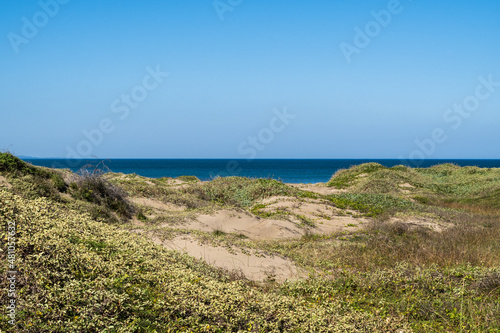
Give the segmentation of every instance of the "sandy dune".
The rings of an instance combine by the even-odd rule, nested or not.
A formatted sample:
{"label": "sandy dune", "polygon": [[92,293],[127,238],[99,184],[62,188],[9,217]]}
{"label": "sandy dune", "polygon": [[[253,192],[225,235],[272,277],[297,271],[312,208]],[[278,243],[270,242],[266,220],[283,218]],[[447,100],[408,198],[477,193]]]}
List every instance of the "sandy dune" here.
{"label": "sandy dune", "polygon": [[247,212],[241,212],[230,210],[221,210],[212,215],[200,215],[195,220],[185,224],[184,228],[211,232],[215,230],[220,230],[227,233],[240,233],[252,239],[260,240],[265,239],[275,239],[294,238],[301,237],[304,233],[304,231],[288,221],[267,219],[262,219]]}
{"label": "sandy dune", "polygon": [[261,253],[257,256],[256,254],[232,253],[223,247],[216,247],[205,244],[201,244],[189,236],[180,236],[172,240],[162,241],[158,238],[154,238],[155,243],[160,244],[172,250],[182,251],[196,258],[199,258],[212,265],[223,268],[240,271],[244,274],[246,278],[257,281],[261,281],[269,279],[273,279],[279,282],[299,277],[300,273],[296,266],[290,261],[277,256],[268,256]]}
{"label": "sandy dune", "polygon": [[167,203],[155,199],[139,197],[133,197],[129,200],[135,204],[137,204],[150,207],[160,211],[182,211],[186,209],[187,208],[183,206],[179,206],[172,203]]}
{"label": "sandy dune", "polygon": [[298,224],[303,222],[295,216],[302,216],[312,221],[316,227],[309,227],[308,232],[319,234],[328,234],[346,229],[352,230],[368,220],[363,218],[355,218],[351,215],[356,215],[356,212],[348,210],[342,210],[332,206],[328,201],[319,199],[305,199],[301,200],[291,197],[272,197],[262,201],[267,206],[261,211],[268,212],[274,212],[279,211],[291,214],[290,220]]}
{"label": "sandy dune", "polygon": [[[277,256],[271,257],[257,251],[246,249],[233,244],[230,249],[212,244],[201,244],[194,233],[179,235],[178,229],[195,230],[210,233],[218,231],[246,236],[251,241],[292,239],[301,237],[307,233],[320,234],[329,234],[341,231],[354,231],[371,220],[367,218],[355,217],[360,213],[335,207],[329,200],[323,199],[275,196],[260,201],[261,207],[259,213],[268,213],[271,217],[275,214],[276,218],[262,218],[242,209],[222,209],[210,214],[193,214],[175,224],[174,237],[168,240],[160,239],[158,234],[147,227],[147,224],[134,219],[132,223],[137,229],[133,230],[146,236],[156,243],[172,250],[181,251],[215,266],[231,270],[237,270],[252,280],[261,281],[270,279],[280,281],[296,278],[302,275],[292,261]],[[135,204],[149,208],[150,217],[187,212],[187,208],[152,198],[134,197],[130,200]],[[344,192],[321,184],[288,184],[301,189],[325,195]],[[392,221],[424,226],[440,232],[445,226],[438,225],[427,219],[417,218],[407,219],[399,218]],[[166,222],[155,225],[154,229],[158,231],[169,231],[173,225]],[[411,190],[411,185],[402,183],[401,188]],[[183,186],[173,179],[171,186]]]}
{"label": "sandy dune", "polygon": [[[262,200],[261,204],[265,205],[261,212],[278,213],[281,219],[262,218],[242,209],[222,209],[210,214],[200,214],[192,216],[185,221],[174,224],[176,229],[195,230],[210,233],[216,230],[245,236],[250,240],[258,241],[300,238],[307,233],[324,234],[346,230],[356,230],[366,219],[353,217],[354,212],[339,209],[331,205],[327,200],[277,196]],[[289,260],[277,256],[271,257],[258,252],[233,246],[231,251],[222,246],[216,246],[212,244],[202,244],[195,239],[196,235],[181,235],[169,240],[160,239],[154,231],[147,231],[147,224],[135,219],[131,223],[136,227],[133,231],[143,234],[156,243],[173,250],[182,251],[194,257],[199,258],[212,265],[226,269],[240,271],[249,279],[259,281],[270,279],[278,281],[282,281],[295,278],[301,275],[296,266]],[[137,197],[129,198],[133,203],[150,209],[150,218],[174,212],[187,212],[186,207],[181,206],[151,198]],[[300,188],[325,194],[339,192],[323,185],[301,185]],[[155,226],[156,231],[167,230],[173,227],[171,223],[160,223]],[[313,223],[315,227],[304,225],[300,217],[305,218]]]}

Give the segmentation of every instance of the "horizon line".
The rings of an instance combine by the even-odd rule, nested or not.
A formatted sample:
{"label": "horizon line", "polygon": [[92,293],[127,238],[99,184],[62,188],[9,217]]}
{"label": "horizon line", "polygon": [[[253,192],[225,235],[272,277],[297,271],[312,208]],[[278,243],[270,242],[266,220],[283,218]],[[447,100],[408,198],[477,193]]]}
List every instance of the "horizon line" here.
{"label": "horizon line", "polygon": [[[400,158],[390,158],[384,157],[380,158],[360,157],[339,157],[335,158],[329,157],[328,158],[324,157],[283,157],[261,158],[255,158],[250,160],[243,158],[217,157],[138,157],[88,157],[84,158],[72,158],[69,160],[113,160],[124,159],[147,160],[227,160],[246,161],[250,162],[253,160],[405,160]],[[421,161],[438,160],[500,160],[500,158],[426,158]],[[18,155],[12,154],[19,158],[24,159],[49,159],[66,160],[69,158],[61,157],[41,157]]]}

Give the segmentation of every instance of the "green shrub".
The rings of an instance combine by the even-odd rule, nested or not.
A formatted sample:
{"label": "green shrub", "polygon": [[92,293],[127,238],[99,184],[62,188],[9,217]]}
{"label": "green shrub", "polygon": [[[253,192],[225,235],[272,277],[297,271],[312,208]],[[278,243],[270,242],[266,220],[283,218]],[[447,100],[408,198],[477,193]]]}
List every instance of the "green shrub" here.
{"label": "green shrub", "polygon": [[146,222],[148,220],[146,216],[143,214],[142,210],[139,210],[136,217],[138,217],[136,218],[140,221]]}
{"label": "green shrub", "polygon": [[34,166],[25,162],[9,153],[0,153],[0,172],[4,173],[14,187],[15,191],[20,194],[35,198],[40,196],[47,197],[57,200],[60,200],[59,192],[65,192],[67,187],[62,177],[57,171]]}
{"label": "green shrub", "polygon": [[33,175],[46,176],[44,177],[50,176],[49,173],[32,165],[25,162],[8,152],[2,153],[0,151],[0,171],[11,173],[17,175],[29,175],[27,174]]}
{"label": "green shrub", "polygon": [[352,168],[338,170],[332,177],[328,183],[327,181],[327,186],[332,186],[338,188],[346,188],[355,185],[358,176],[362,174],[368,174],[383,169],[387,168],[377,163],[372,162],[351,167]]}
{"label": "green shrub", "polygon": [[428,204],[430,203],[430,199],[428,197],[420,196],[414,196],[413,199],[422,204]]}
{"label": "green shrub", "polygon": [[180,180],[182,181],[189,182],[200,182],[200,180],[195,176],[180,176],[176,178]]}
{"label": "green shrub", "polygon": [[210,182],[196,185],[186,189],[186,193],[191,193],[203,200],[223,205],[246,208],[252,205],[257,201],[274,196],[288,196],[295,195],[299,191],[281,182],[271,179],[252,179],[240,177],[218,177]]}

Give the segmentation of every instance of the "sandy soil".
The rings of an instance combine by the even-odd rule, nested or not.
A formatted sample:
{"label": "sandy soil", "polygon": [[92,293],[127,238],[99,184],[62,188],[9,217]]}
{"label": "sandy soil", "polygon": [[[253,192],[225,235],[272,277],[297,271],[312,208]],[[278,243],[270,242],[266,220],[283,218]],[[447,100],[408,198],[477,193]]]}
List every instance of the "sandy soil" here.
{"label": "sandy soil", "polygon": [[6,178],[0,175],[0,185],[1,187],[5,187],[9,189],[13,187],[12,186],[6,179]]}
{"label": "sandy soil", "polygon": [[401,183],[403,184],[399,184],[400,189],[401,187],[401,192],[407,194],[412,193],[412,191],[411,190],[415,188],[414,186],[408,183]]}
{"label": "sandy soil", "polygon": [[327,186],[323,183],[318,183],[314,184],[287,184],[287,185],[298,188],[305,191],[308,191],[324,195],[335,194],[346,192],[346,190],[342,189],[337,189],[333,187],[329,187]]}
{"label": "sandy soil", "polygon": [[212,265],[230,270],[236,270],[242,272],[246,278],[257,281],[261,281],[269,279],[273,279],[279,282],[296,278],[302,275],[294,264],[290,261],[277,256],[269,256],[262,253],[252,254],[245,254],[240,252],[234,253],[229,252],[226,248],[220,247],[215,247],[205,244],[201,244],[195,240],[190,236],[182,236],[166,241],[162,241],[158,238],[152,238],[156,244],[160,244],[170,249],[184,252],[196,258],[199,258]]}
{"label": "sandy soil", "polygon": [[[275,196],[261,201],[265,206],[260,212],[281,213],[284,219],[267,219],[261,218],[245,210],[229,209],[220,210],[212,214],[200,214],[174,226],[179,229],[204,231],[210,233],[217,230],[227,233],[242,234],[250,240],[274,240],[300,238],[306,233],[325,234],[342,231],[353,231],[362,227],[364,223],[371,222],[368,218],[355,217],[357,212],[334,207],[327,199],[298,198],[282,196]],[[261,281],[271,278],[277,281],[282,281],[302,276],[296,266],[289,260],[277,256],[271,257],[259,252],[255,252],[236,248],[234,244],[231,251],[224,247],[211,244],[201,244],[195,239],[193,234],[177,236],[170,240],[161,240],[153,231],[145,232],[148,224],[134,219],[131,224],[135,227],[134,232],[142,233],[156,243],[173,250],[181,251],[219,267],[239,271],[249,279]],[[185,207],[150,198],[134,197],[130,200],[136,204],[151,208],[157,216],[167,213],[187,211]],[[424,226],[439,232],[447,227],[432,220],[423,218],[401,218],[392,218],[391,222],[401,222],[414,226]],[[321,183],[319,184],[289,184],[301,189],[322,194],[340,193],[345,191],[328,187]],[[160,230],[168,230],[173,225],[165,223],[154,226]],[[182,182],[172,178],[172,186],[183,186]],[[314,227],[304,225],[303,217],[314,223]],[[402,190],[411,190],[412,186],[408,184],[400,184]]]}
{"label": "sandy soil", "polygon": [[[353,230],[368,220],[345,215],[345,212],[328,204],[328,201],[311,199],[301,199],[286,197],[272,197],[261,202],[267,206],[264,211],[286,210],[291,213],[290,220],[264,219],[243,210],[220,210],[212,214],[202,214],[184,223],[175,226],[176,228],[202,231],[211,233],[216,230],[244,235],[251,240],[274,240],[296,238],[302,237],[306,232],[306,228],[299,227],[301,221],[293,216],[294,213],[304,216],[314,221],[316,227],[307,229],[310,233],[325,234],[345,230]],[[279,282],[304,276],[291,261],[277,256],[270,257],[259,252],[245,251],[233,247],[234,251],[230,251],[224,247],[210,244],[201,244],[191,235],[178,236],[171,240],[162,240],[149,231],[146,235],[155,242],[173,250],[182,251],[194,257],[199,258],[212,265],[226,269],[239,271],[249,279],[259,281],[273,279]],[[177,210],[182,210],[182,207],[147,198],[132,198],[133,202],[153,208],[160,211]],[[134,231],[142,233],[143,222],[133,220],[133,225],[140,228]],[[168,224],[158,225],[158,228],[169,228]]]}
{"label": "sandy soil", "polygon": [[[201,214],[174,226],[179,229],[196,230],[210,233],[217,230],[227,233],[241,234],[252,240],[273,240],[299,238],[308,232],[319,234],[325,234],[345,230],[354,230],[368,220],[361,218],[355,218],[347,214],[349,211],[339,209],[331,205],[327,200],[317,199],[303,199],[277,196],[263,200],[262,204],[266,205],[263,212],[288,212],[285,219],[264,219],[244,210],[228,209],[220,210],[212,214]],[[260,281],[268,279],[279,281],[296,278],[301,275],[296,267],[291,261],[277,256],[271,257],[258,252],[248,251],[233,247],[233,252],[223,247],[210,244],[201,244],[191,235],[178,236],[171,240],[163,241],[152,232],[145,232],[146,224],[133,218],[132,224],[135,228],[134,232],[142,233],[153,241],[170,249],[184,252],[218,267],[239,271],[249,279]],[[129,198],[133,203],[150,208],[154,211],[154,215],[159,216],[168,212],[182,212],[187,208],[155,199],[141,197]],[[315,185],[297,185],[300,188],[324,194],[340,192],[338,190],[329,188],[320,183]],[[305,217],[314,223],[316,227],[309,227],[299,226],[302,222],[296,215]],[[161,230],[170,228],[171,224],[166,223],[155,226]]]}
{"label": "sandy soil", "polygon": [[[320,234],[327,234],[344,230],[346,228],[352,230],[359,227],[362,223],[367,222],[367,219],[361,218],[354,218],[351,214],[356,214],[356,212],[347,210],[341,210],[327,203],[329,201],[312,199],[299,200],[295,198],[287,197],[272,197],[262,201],[267,206],[261,211],[268,212],[282,211],[294,214],[289,218],[294,222],[300,224],[302,221],[293,215],[300,215],[314,222],[316,227],[310,228],[309,232]],[[351,215],[345,215],[349,212]]]}
{"label": "sandy soil", "polygon": [[140,197],[131,197],[129,200],[135,204],[137,204],[150,207],[156,209],[154,210],[167,211],[182,211],[186,209],[187,208],[183,206],[179,206],[172,203],[166,203],[155,199]]}
{"label": "sandy soil", "polygon": [[209,232],[216,230],[220,230],[227,233],[241,233],[249,238],[257,240],[295,238],[299,238],[304,234],[304,230],[299,228],[292,223],[282,220],[262,219],[246,212],[241,212],[230,210],[221,210],[212,215],[200,215],[194,220],[180,227],[193,230],[199,230]]}

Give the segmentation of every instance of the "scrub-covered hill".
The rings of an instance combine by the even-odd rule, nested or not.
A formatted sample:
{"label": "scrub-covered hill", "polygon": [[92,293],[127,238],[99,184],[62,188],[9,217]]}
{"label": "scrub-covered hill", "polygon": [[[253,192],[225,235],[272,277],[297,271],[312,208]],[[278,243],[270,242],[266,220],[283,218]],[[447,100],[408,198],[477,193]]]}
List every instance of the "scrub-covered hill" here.
{"label": "scrub-covered hill", "polygon": [[270,179],[222,178],[203,183],[193,177],[150,179],[134,175],[102,173],[102,169],[88,167],[76,175],[67,170],[55,170],[31,166],[5,152],[0,155],[0,220],[3,245],[0,252],[4,310],[1,315],[0,328],[5,331],[28,332],[157,332],[179,331],[236,332],[363,332],[500,331],[500,215],[498,211],[498,169],[461,168],[447,165],[426,169],[390,168],[369,164],[338,172],[328,184],[290,186]]}

